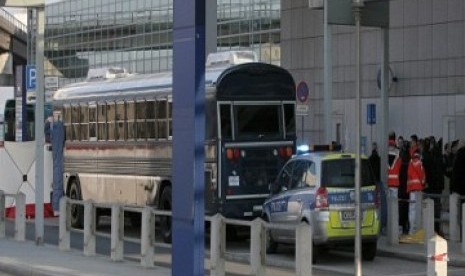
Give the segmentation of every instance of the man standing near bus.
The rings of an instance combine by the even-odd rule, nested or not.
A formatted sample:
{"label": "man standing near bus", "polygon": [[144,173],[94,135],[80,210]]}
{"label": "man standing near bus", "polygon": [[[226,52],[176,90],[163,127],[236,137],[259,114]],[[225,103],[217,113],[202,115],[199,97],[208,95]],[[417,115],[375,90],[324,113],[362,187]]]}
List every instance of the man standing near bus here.
{"label": "man standing near bus", "polygon": [[59,202],[64,193],[63,182],[63,152],[65,137],[64,128],[62,120],[56,116],[52,125],[52,131],[51,135],[52,145],[53,167],[52,205],[55,217],[59,214]]}

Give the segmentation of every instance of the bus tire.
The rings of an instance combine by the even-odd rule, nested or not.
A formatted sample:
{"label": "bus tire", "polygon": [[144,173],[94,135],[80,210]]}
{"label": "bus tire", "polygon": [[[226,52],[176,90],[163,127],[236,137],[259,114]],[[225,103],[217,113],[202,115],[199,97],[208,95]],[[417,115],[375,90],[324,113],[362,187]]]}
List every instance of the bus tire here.
{"label": "bus tire", "polygon": [[[160,224],[161,232],[163,239],[164,243],[171,243],[172,239],[172,221],[171,217],[167,216],[162,216],[160,220]],[[172,210],[172,193],[171,188],[170,186],[166,186],[163,190],[163,191],[160,198],[160,208],[161,210],[170,211]]]}
{"label": "bus tire", "polygon": [[[72,204],[71,205],[71,226],[75,228],[81,228],[83,227],[84,213],[84,209],[82,205]],[[76,179],[72,179],[70,183],[70,186],[68,195],[70,199],[77,200],[82,200],[82,196],[80,186],[77,181]]]}

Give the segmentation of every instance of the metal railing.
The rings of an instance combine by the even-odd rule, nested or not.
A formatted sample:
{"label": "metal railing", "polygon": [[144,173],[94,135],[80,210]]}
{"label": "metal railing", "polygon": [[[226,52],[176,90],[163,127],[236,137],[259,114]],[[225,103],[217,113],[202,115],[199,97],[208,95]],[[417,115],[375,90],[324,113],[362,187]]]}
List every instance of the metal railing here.
{"label": "metal railing", "polygon": [[[140,244],[140,253],[141,257],[140,264],[144,267],[154,267],[155,246],[171,247],[169,244],[155,243],[155,222],[157,216],[171,216],[171,212],[167,211],[156,210],[150,207],[137,208],[124,206],[117,204],[96,204],[91,201],[77,201],[63,197],[60,201],[59,234],[59,249],[65,251],[70,250],[70,235],[71,231],[83,232],[84,255],[93,257],[96,253],[96,236],[104,236],[111,239],[111,250],[110,257],[112,261],[122,261],[124,257],[124,241],[129,241]],[[212,217],[208,216],[204,220],[211,222],[210,233],[210,267],[211,275],[225,275],[226,251],[226,225],[244,226],[250,228],[250,275],[266,275],[266,229],[279,229],[296,231],[296,252],[295,269],[296,275],[311,275],[312,267],[312,229],[308,224],[304,223],[297,225],[285,225],[268,223],[259,218],[249,221],[227,219],[218,214]],[[124,212],[141,213],[141,231],[140,238],[129,238],[124,236]],[[96,208],[106,208],[111,209],[111,234],[103,233],[96,231]],[[84,226],[83,230],[71,228],[71,205],[84,206]]]}
{"label": "metal railing", "polygon": [[1,27],[4,28],[11,33],[20,37],[24,40],[26,40],[27,36],[27,25],[22,22],[3,8],[0,8],[0,18],[5,19],[1,22],[6,25]]}
{"label": "metal railing", "polygon": [[5,191],[0,190],[0,238],[4,238],[6,235],[6,197],[13,197],[15,201],[15,218],[14,235],[14,239],[18,241],[25,241],[26,215],[25,217],[26,202],[26,198],[25,194],[21,193],[15,194],[7,194],[3,192]]}

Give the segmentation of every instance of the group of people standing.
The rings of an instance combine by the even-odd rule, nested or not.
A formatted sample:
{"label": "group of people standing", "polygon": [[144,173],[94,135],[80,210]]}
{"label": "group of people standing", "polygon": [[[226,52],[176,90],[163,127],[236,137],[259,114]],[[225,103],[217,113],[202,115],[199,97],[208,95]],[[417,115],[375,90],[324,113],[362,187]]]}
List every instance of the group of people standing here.
{"label": "group of people standing", "polygon": [[[414,234],[421,226],[416,224],[416,212],[421,212],[421,210],[417,210],[416,200],[421,199],[421,192],[432,194],[440,194],[444,187],[444,169],[442,151],[442,141],[436,141],[434,137],[427,137],[419,140],[417,135],[411,135],[410,141],[406,141],[402,136],[396,137],[396,133],[392,132],[389,134],[388,147],[387,194],[391,197],[399,198],[399,225],[404,234]],[[380,166],[375,163],[377,154],[376,145],[375,144],[370,160],[375,172],[375,176],[380,180]],[[440,209],[435,210],[435,215],[440,216]],[[439,201],[434,207],[440,208]]]}

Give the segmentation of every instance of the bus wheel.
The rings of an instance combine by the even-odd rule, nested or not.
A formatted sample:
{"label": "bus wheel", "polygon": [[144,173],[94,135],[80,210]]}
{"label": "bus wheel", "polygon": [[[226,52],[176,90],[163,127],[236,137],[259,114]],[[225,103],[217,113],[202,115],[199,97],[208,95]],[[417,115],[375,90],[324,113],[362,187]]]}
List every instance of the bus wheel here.
{"label": "bus wheel", "polygon": [[[71,223],[72,227],[77,228],[82,228],[83,226],[83,222],[84,210],[82,205],[71,204]],[[75,200],[82,200],[82,197],[80,187],[76,180],[77,179],[72,179],[70,185],[69,194],[69,198]]]}
{"label": "bus wheel", "polygon": [[[171,243],[172,237],[172,230],[171,226],[172,221],[170,216],[162,216],[160,220],[160,226],[163,239],[164,243]],[[172,194],[170,186],[166,186],[168,187],[165,187],[161,195],[160,204],[160,208],[161,210],[170,211],[172,210],[172,204],[171,206],[172,201],[171,194]]]}

